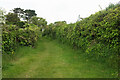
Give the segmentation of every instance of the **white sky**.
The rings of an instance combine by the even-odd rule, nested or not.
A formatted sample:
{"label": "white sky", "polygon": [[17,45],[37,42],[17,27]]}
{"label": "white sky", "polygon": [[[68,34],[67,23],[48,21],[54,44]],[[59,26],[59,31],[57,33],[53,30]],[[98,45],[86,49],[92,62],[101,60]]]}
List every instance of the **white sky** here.
{"label": "white sky", "polygon": [[99,4],[103,9],[106,7],[111,3],[116,3],[120,1],[120,0],[0,0],[0,7],[5,8],[5,9],[7,12],[15,8],[19,7],[25,9],[31,9],[36,11],[38,17],[42,17],[46,19],[48,23],[52,23],[56,21],[64,21],[64,20],[68,22],[66,23],[72,23],[77,21],[79,13],[80,15],[80,16],[84,18],[89,16],[100,10]]}

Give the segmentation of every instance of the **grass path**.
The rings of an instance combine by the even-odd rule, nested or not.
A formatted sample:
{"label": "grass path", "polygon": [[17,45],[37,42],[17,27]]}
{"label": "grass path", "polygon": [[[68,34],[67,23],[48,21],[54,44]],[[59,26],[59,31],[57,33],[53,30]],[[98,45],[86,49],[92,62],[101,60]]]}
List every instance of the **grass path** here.
{"label": "grass path", "polygon": [[104,78],[115,77],[111,75],[112,71],[112,69],[106,68],[105,65],[99,64],[101,63],[94,62],[88,59],[86,59],[82,56],[80,56],[80,53],[82,53],[82,50],[78,55],[78,51],[75,51],[73,50],[69,47],[65,45],[61,44],[58,43],[58,42],[45,39],[40,39],[42,40],[39,40],[36,48],[25,47],[19,48],[16,52],[15,58],[11,60],[10,60],[8,56],[7,58],[3,56],[3,67],[4,65],[3,73],[3,77],[6,78]]}

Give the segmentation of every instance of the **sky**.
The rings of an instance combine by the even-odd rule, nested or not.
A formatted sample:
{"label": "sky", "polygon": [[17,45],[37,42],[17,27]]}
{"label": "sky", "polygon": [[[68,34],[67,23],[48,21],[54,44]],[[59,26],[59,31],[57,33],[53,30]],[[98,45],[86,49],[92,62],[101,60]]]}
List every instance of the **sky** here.
{"label": "sky", "polygon": [[102,9],[106,9],[104,8],[107,7],[110,3],[114,3],[114,4],[120,1],[120,0],[0,0],[0,7],[5,9],[6,11],[7,12],[8,12],[13,9],[16,8],[20,7],[20,8],[24,9],[28,9],[35,10],[37,14],[38,17],[43,17],[41,18],[47,19],[45,20],[49,23],[53,23],[57,21],[66,21],[68,23],[73,23],[77,21],[79,14],[80,16],[80,17],[84,18],[90,16],[90,15],[95,13],[96,12],[101,10],[99,6],[100,5]]}

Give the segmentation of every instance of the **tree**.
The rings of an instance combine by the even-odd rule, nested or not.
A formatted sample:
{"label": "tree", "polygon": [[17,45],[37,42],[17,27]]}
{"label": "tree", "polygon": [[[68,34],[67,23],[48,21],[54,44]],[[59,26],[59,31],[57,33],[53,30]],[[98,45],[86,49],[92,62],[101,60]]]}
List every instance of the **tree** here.
{"label": "tree", "polygon": [[114,8],[116,6],[112,3],[110,3],[108,7],[105,9],[108,10]]}
{"label": "tree", "polygon": [[43,18],[34,16],[35,17],[33,17],[30,19],[30,23],[37,25],[39,27],[43,27],[47,25],[47,21],[44,19]]}
{"label": "tree", "polygon": [[24,11],[25,15],[25,18],[28,22],[32,17],[37,15],[35,12],[35,10],[32,10],[28,9]]}
{"label": "tree", "polygon": [[14,13],[18,14],[19,19],[20,18],[23,18],[24,14],[24,9],[18,8],[14,8],[13,11]]}
{"label": "tree", "polygon": [[19,15],[17,16],[21,19],[29,21],[31,19],[29,18],[33,18],[32,17],[37,15],[35,12],[35,10],[26,9],[26,10],[19,8],[15,8],[11,11],[14,11],[12,12]]}
{"label": "tree", "polygon": [[8,13],[6,16],[6,23],[10,23],[15,24],[20,21],[20,20],[17,14],[13,13]]}
{"label": "tree", "polygon": [[23,14],[24,13],[24,9],[18,8],[14,8],[13,11],[15,13],[22,13]]}

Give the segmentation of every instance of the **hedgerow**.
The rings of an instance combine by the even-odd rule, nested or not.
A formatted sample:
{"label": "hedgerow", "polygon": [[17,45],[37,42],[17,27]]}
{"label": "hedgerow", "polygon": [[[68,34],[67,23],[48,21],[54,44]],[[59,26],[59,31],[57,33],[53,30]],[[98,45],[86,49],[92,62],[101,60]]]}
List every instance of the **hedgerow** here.
{"label": "hedgerow", "polygon": [[2,52],[3,54],[6,53],[10,54],[11,52],[13,55],[15,48],[16,50],[17,45],[16,38],[17,31],[17,27],[14,25],[5,25],[1,27],[3,28],[2,36]]}
{"label": "hedgerow", "polygon": [[23,45],[27,46],[31,45],[34,46],[34,44],[37,40],[39,36],[40,28],[35,25],[29,25],[29,27],[24,28],[20,28],[18,31],[18,32],[17,36],[18,34],[17,39],[20,45]]}
{"label": "hedgerow", "polygon": [[66,24],[66,22],[64,21],[55,22],[53,25],[53,23],[48,25],[44,31],[43,33],[44,37],[45,35],[50,37],[54,39],[57,39],[64,43],[68,43],[74,47],[75,48],[79,49],[83,49],[85,52],[84,54],[91,56],[92,56],[96,59],[102,59],[109,63],[110,65],[117,64],[118,58],[118,56],[120,44],[119,40],[120,36],[120,8],[119,3],[112,8],[108,8],[110,9],[100,11],[84,19],[73,24]]}
{"label": "hedgerow", "polygon": [[40,28],[35,25],[34,25],[27,24],[23,26],[26,28],[22,28],[15,26],[17,25],[3,25],[2,28],[3,26],[2,41],[2,48],[3,54],[7,53],[8,54],[14,54],[14,52],[19,45],[24,46],[36,46],[34,45],[38,38],[40,34]]}

